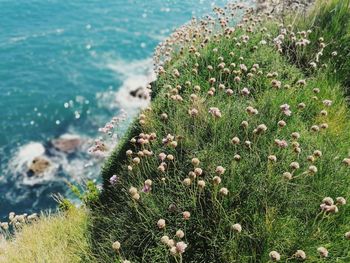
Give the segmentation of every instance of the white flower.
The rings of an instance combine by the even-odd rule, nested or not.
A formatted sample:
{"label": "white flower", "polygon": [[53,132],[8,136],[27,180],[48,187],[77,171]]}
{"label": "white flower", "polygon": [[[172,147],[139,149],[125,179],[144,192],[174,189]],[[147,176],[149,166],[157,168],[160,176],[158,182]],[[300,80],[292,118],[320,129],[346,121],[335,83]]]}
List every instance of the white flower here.
{"label": "white flower", "polygon": [[166,224],[165,220],[163,219],[159,219],[157,223],[158,228],[161,229],[165,228]]}
{"label": "white flower", "polygon": [[227,196],[229,192],[227,188],[224,187],[219,190],[219,191],[221,195],[226,196]]}
{"label": "white flower", "polygon": [[236,223],[237,224],[233,224],[231,227],[232,230],[238,233],[240,233],[242,230],[242,226],[240,224]]}
{"label": "white flower", "polygon": [[321,257],[324,257],[322,258],[328,257],[328,253],[329,253],[327,249],[324,247],[321,247],[317,248],[317,250],[319,253]]}
{"label": "white flower", "polygon": [[183,238],[185,234],[184,233],[181,229],[180,229],[176,231],[176,236],[179,238]]}
{"label": "white flower", "polygon": [[119,241],[115,241],[112,245],[112,247],[115,251],[119,251],[119,250],[121,246],[120,242]]}
{"label": "white flower", "polygon": [[273,261],[280,261],[281,256],[280,255],[279,253],[275,251],[271,251],[269,254],[270,259]]}
{"label": "white flower", "polygon": [[306,253],[302,250],[297,250],[295,254],[294,255],[295,257],[299,259],[304,260],[306,259]]}

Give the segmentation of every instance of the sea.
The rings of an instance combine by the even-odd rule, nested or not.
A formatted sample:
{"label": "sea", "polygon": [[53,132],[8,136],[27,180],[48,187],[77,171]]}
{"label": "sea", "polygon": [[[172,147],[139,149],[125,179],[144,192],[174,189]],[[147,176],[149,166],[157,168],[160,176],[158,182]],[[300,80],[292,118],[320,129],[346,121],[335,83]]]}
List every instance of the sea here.
{"label": "sea", "polygon": [[[116,128],[116,137],[121,136],[132,118],[145,103],[142,99],[130,98],[129,91],[145,84],[153,78],[152,69],[152,55],[157,44],[169,36],[174,29],[189,21],[193,16],[200,17],[211,12],[213,6],[223,6],[226,1],[222,0],[75,0],[68,1],[55,0],[0,0],[0,219],[4,218],[12,211],[19,213],[30,213],[57,209],[57,196],[69,197],[73,202],[78,202],[68,187],[69,183],[80,185],[91,179],[100,184],[100,168],[105,159],[93,156],[87,152],[95,139],[100,137],[99,128],[114,117],[120,115],[123,108],[128,117]],[[28,167],[36,156],[43,156],[51,163],[50,168],[41,176],[28,176]],[[73,152],[65,153],[52,146],[52,139],[79,137],[79,147]]]}

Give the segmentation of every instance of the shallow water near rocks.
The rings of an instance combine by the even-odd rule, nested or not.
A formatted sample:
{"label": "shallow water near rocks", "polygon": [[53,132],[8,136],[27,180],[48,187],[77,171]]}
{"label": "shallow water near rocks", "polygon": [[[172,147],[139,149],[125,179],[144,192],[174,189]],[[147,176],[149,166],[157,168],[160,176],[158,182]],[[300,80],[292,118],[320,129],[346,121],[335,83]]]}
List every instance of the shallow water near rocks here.
{"label": "shallow water near rocks", "polygon": [[[93,159],[87,154],[87,150],[98,134],[97,130],[113,116],[117,115],[121,107],[126,108],[130,118],[140,102],[126,103],[127,88],[136,88],[151,78],[150,73],[152,66],[151,56],[156,45],[176,27],[190,20],[192,16],[199,16],[209,13],[213,5],[223,5],[225,1],[193,0],[188,1],[166,0],[141,1],[137,0],[91,1],[30,0],[26,1],[0,0],[0,175],[0,219],[11,211],[28,213],[56,207],[56,203],[52,197],[52,193],[60,193],[66,196],[71,196],[65,181],[80,183],[87,179],[98,179],[99,169],[102,161]],[[79,135],[82,142],[76,151],[69,153],[56,150],[49,141],[64,135]],[[40,177],[27,177],[27,165],[38,155],[44,155],[51,163],[50,168]],[[120,126],[119,133],[123,131],[127,125],[128,120]]]}

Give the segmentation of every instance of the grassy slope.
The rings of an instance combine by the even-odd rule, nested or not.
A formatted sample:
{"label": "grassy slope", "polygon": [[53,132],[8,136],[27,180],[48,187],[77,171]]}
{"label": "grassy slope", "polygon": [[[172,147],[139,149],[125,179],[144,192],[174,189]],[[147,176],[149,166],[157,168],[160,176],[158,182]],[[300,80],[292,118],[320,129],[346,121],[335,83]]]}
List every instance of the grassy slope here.
{"label": "grassy slope", "polygon": [[89,249],[89,245],[87,236],[88,216],[85,210],[81,209],[71,209],[69,212],[55,215],[48,215],[42,216],[38,222],[23,227],[16,235],[14,240],[1,243],[0,248],[0,262],[5,263],[30,262],[45,263],[43,262],[56,263],[68,262],[70,263],[87,261],[86,255],[90,254]]}
{"label": "grassy slope", "polygon": [[[182,228],[185,232],[185,241],[190,245],[184,255],[184,262],[268,262],[268,252],[275,249],[281,253],[283,262],[292,262],[291,256],[298,248],[306,251],[309,262],[322,262],[315,249],[319,246],[325,246],[330,252],[329,262],[350,262],[349,242],[342,237],[349,230],[350,212],[348,206],[340,207],[340,213],[328,215],[320,213],[319,206],[324,196],[343,196],[349,200],[349,169],[340,164],[341,160],[349,154],[349,114],[342,97],[342,90],[349,87],[349,0],[339,1],[318,1],[315,11],[304,18],[297,19],[296,27],[300,30],[312,28],[313,32],[308,39],[314,40],[305,51],[296,55],[286,53],[282,57],[269,45],[252,52],[252,46],[262,38],[262,34],[252,34],[248,45],[241,48],[235,47],[233,41],[222,38],[201,51],[201,59],[196,59],[190,55],[180,56],[167,68],[168,74],[160,78],[154,86],[152,112],[147,112],[147,124],[142,129],[136,120],[125,137],[104,167],[103,173],[106,190],[101,197],[103,205],[94,210],[93,220],[94,250],[99,255],[92,259],[87,233],[88,221],[87,214],[81,210],[72,210],[66,214],[44,217],[37,224],[25,226],[13,241],[0,244],[0,262],[114,262],[116,255],[111,249],[111,243],[118,239],[122,244],[121,256],[135,262],[173,262],[173,258],[159,240],[164,233],[172,237],[177,229]],[[156,169],[159,164],[155,157],[141,160],[141,164],[130,173],[126,173],[126,165],[131,161],[125,157],[125,150],[140,148],[128,142],[130,138],[137,136],[142,131],[157,133],[159,141],[151,146],[156,155],[162,151],[174,154],[176,160],[170,163],[166,174],[160,174]],[[218,56],[223,56],[226,63],[234,62],[239,65],[238,57],[243,55],[245,64],[250,68],[253,63],[259,63],[264,74],[249,80],[245,79],[238,85],[217,70],[209,74],[205,65],[218,65]],[[290,181],[282,180],[281,174],[288,169],[289,162],[297,160],[301,165],[300,174],[309,167],[304,158],[316,149],[322,150],[323,155],[315,164],[319,171],[313,176],[300,176]],[[195,185],[190,188],[182,187],[181,182],[193,168],[190,162],[192,157],[199,157],[204,173],[203,179],[207,182],[205,191],[200,193]],[[324,36],[327,45],[323,62],[329,62],[329,70],[310,70],[307,63],[315,58],[313,51],[319,47],[315,40]],[[283,150],[277,148],[272,144],[275,138],[290,140],[291,131],[300,131],[302,153],[298,156],[292,152],[291,146]],[[126,189],[132,185],[141,189],[144,179],[152,178],[154,185],[151,194],[141,194],[141,199],[137,204],[131,201]],[[211,182],[217,164],[227,168],[220,184],[231,190],[228,197],[219,197]],[[231,98],[218,90],[213,98],[207,96],[209,77],[215,77],[236,92]],[[164,96],[169,90],[162,88],[166,84],[184,86],[180,93],[184,99],[184,103],[174,103]],[[283,84],[288,83],[292,85],[291,89],[278,91],[271,88],[266,72],[277,71]],[[175,151],[158,143],[168,133],[185,136]],[[241,146],[234,147],[228,143],[233,136],[239,136],[243,142],[247,138],[254,143],[251,151]],[[326,118],[321,118],[318,113],[322,108],[322,99],[332,99],[333,103]],[[329,123],[329,129],[316,135],[309,132],[311,124]],[[251,130],[261,123],[268,125],[267,133],[258,137],[252,136]],[[207,110],[212,106],[220,108],[224,116],[215,122]],[[202,90],[196,94],[201,98],[195,103],[189,103],[188,97],[193,91],[193,85],[200,85]],[[292,117],[284,117],[278,106],[284,103],[290,104],[293,112]],[[258,108],[259,116],[248,117],[244,111],[247,104]],[[237,222],[242,224],[244,230],[238,236],[229,230],[230,225]],[[113,173],[120,177],[120,184],[112,189],[107,181]],[[166,231],[159,231],[155,225],[159,218],[167,219]],[[245,86],[251,88],[252,94],[248,99],[239,95],[238,91]],[[199,116],[192,120],[186,111],[193,106],[200,110]],[[295,80],[308,76],[306,88],[295,87]],[[191,211],[191,220],[185,223],[179,214],[184,210]],[[247,134],[239,126],[242,120],[248,120],[251,125]],[[287,120],[287,126],[281,130],[276,129],[276,122],[281,119]],[[276,164],[269,164],[266,160],[268,154],[275,154],[278,159]],[[193,75],[190,70],[195,62],[199,62],[199,75]],[[175,78],[170,74],[174,68],[179,68],[181,75],[179,79]],[[317,100],[312,99],[314,86],[321,90]],[[166,123],[160,121],[159,115],[164,112],[170,116]],[[307,108],[302,111],[296,110],[296,104],[306,102]],[[243,157],[240,163],[233,162],[233,156],[237,152]],[[269,33],[276,35],[276,26],[268,25]],[[330,59],[330,52],[338,50],[338,57]],[[169,204],[175,204],[177,208],[174,212],[168,210]],[[192,82],[190,88],[183,85],[188,79]],[[159,179],[164,176],[167,180],[165,186]],[[219,49],[218,53],[211,52],[215,46]],[[236,55],[231,57],[229,51],[234,51]]]}
{"label": "grassy slope", "polygon": [[[233,40],[221,38],[200,51],[201,57],[197,58],[189,54],[180,57],[165,69],[169,72],[158,79],[154,89],[157,94],[151,105],[153,111],[145,112],[146,124],[142,127],[135,121],[128,134],[126,140],[112,156],[103,171],[106,190],[102,197],[104,204],[95,214],[96,234],[101,262],[108,262],[117,256],[110,250],[112,241],[119,240],[122,245],[122,255],[134,262],[169,262],[173,260],[165,246],[159,240],[164,233],[172,237],[178,228],[185,230],[185,240],[189,247],[183,256],[185,262],[267,262],[270,250],[280,251],[284,262],[298,249],[304,249],[310,262],[320,262],[316,248],[323,245],[330,250],[330,262],[350,262],[349,242],[343,238],[344,233],[349,230],[350,210],[348,206],[340,207],[338,214],[323,214],[318,207],[325,196],[349,198],[350,186],[349,169],[340,162],[349,154],[350,127],[341,84],[325,70],[319,70],[308,75],[306,87],[296,85],[297,80],[305,78],[304,71],[292,65],[272,47],[271,40],[268,46],[257,45],[259,41],[268,37],[262,33],[253,33],[247,45],[237,48]],[[141,146],[130,144],[129,139],[138,135],[140,131],[147,133],[156,132],[158,139],[148,147],[156,156],[141,158],[141,163],[128,173],[127,167],[132,161],[124,155],[127,149],[132,149],[135,157]],[[233,62],[237,64],[244,63],[249,69],[257,62],[264,73],[260,76],[256,74],[250,80],[242,73],[242,82],[238,84],[233,81],[234,75],[225,76],[217,68],[219,55],[223,57],[227,65]],[[181,182],[193,168],[190,161],[194,157],[199,158],[206,186],[204,191],[200,191],[194,181],[191,187],[185,187]],[[211,182],[217,165],[227,168],[220,185],[228,188],[230,193],[227,197],[219,197],[218,190]],[[127,190],[132,186],[141,189],[146,179],[153,179],[152,193],[142,193],[139,203],[131,200]],[[318,171],[315,175],[305,174],[310,164],[305,158],[318,148],[324,155],[315,161]],[[164,175],[157,170],[159,163],[157,157],[160,152],[175,155],[175,161],[167,161],[169,167]],[[276,90],[272,87],[266,73],[277,71],[282,85],[289,84],[292,88]],[[163,85],[183,86],[179,93],[183,98],[184,102],[174,102],[167,97],[168,89]],[[159,141],[169,133],[182,137],[175,149],[165,146]],[[295,178],[288,182],[282,178],[282,172],[290,171],[289,164],[294,161],[299,162],[301,168],[295,172]],[[294,153],[291,146],[291,133],[296,131],[302,135],[299,141],[302,150],[300,154]],[[252,150],[242,145],[232,146],[229,141],[235,136],[253,142]],[[215,97],[208,97],[207,92],[210,87],[208,80],[211,76],[217,78]],[[325,99],[333,100],[333,105],[328,109],[328,117],[321,117],[319,113],[325,108],[321,102]],[[310,126],[327,122],[330,128],[317,133],[310,132]],[[257,136],[252,134],[252,130],[262,123],[269,127],[265,134]],[[287,102],[292,108],[292,117],[284,116],[278,107]],[[216,120],[208,113],[209,107],[218,107],[222,113],[222,118]],[[229,230],[230,225],[238,222],[244,227],[241,235],[234,234]],[[288,140],[288,149],[279,149],[273,144],[276,138]],[[231,98],[217,88],[219,82],[235,91]],[[200,85],[201,89],[195,102],[190,102],[189,95],[194,92],[193,85]],[[257,107],[259,115],[250,117],[245,111],[247,106]],[[119,183],[113,187],[108,184],[108,179],[114,174],[119,175]],[[156,224],[161,217],[168,223],[165,231],[158,230]],[[244,87],[249,87],[252,93],[247,99],[238,93]],[[184,222],[181,217],[181,211],[191,211],[191,220]],[[193,107],[199,110],[199,117],[191,118],[187,112]],[[267,23],[270,35],[277,36],[277,27]],[[277,164],[269,163],[266,158],[271,154],[277,155]],[[243,130],[239,125],[244,119],[250,123],[248,131]],[[277,122],[282,119],[288,123],[284,129],[277,129]],[[176,78],[170,74],[174,68],[180,69],[180,77]],[[161,121],[160,113],[168,113],[168,122]],[[233,161],[234,154],[240,154],[243,159],[239,162]],[[199,64],[197,76],[191,71],[195,63]],[[306,105],[305,110],[298,110],[297,105],[303,101]],[[207,69],[207,65],[213,65],[215,70],[211,73]],[[315,86],[321,90],[319,94],[312,93]],[[242,31],[237,29],[235,36],[240,38]],[[172,211],[167,208],[173,204],[177,207]],[[251,48],[255,45],[260,46],[256,52]],[[192,81],[190,86],[185,85],[185,81]],[[166,183],[162,183],[161,177],[166,177]],[[214,47],[219,49],[217,53],[212,52]],[[232,51],[236,54],[232,57],[228,54]],[[242,55],[244,62],[238,61]]]}

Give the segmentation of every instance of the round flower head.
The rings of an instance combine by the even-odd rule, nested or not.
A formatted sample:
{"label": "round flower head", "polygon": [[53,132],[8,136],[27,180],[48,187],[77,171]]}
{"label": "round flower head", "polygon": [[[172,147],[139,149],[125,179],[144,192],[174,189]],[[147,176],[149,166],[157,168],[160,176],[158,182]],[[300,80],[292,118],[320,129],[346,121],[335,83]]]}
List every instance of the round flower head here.
{"label": "round flower head", "polygon": [[0,227],[4,230],[8,230],[9,228],[9,223],[7,222],[2,222],[0,225]]}
{"label": "round flower head", "polygon": [[256,130],[257,130],[258,133],[261,133],[266,132],[267,128],[268,127],[264,124],[259,124],[261,125],[258,125]]}
{"label": "round flower head", "polygon": [[148,179],[143,183],[148,186],[152,186],[152,180]]}
{"label": "round flower head", "polygon": [[305,109],[306,106],[305,103],[299,103],[298,106],[299,109]]}
{"label": "round flower head", "polygon": [[291,134],[292,138],[296,140],[300,138],[300,134],[298,132],[294,132]]}
{"label": "round flower head", "polygon": [[119,251],[121,246],[120,242],[116,241],[112,244],[112,248],[116,251]]}
{"label": "round flower head", "polygon": [[189,115],[193,117],[197,116],[199,112],[198,111],[197,109],[193,108],[188,111]]}
{"label": "round flower head", "polygon": [[167,243],[167,246],[171,248],[174,247],[175,247],[175,241],[173,239],[169,239]]}
{"label": "round flower head", "polygon": [[215,172],[219,175],[220,175],[224,174],[225,170],[226,169],[221,166],[217,166]]}
{"label": "round flower head", "polygon": [[350,166],[350,158],[344,158],[342,162],[344,162],[342,163],[348,166]]}
{"label": "round flower head", "polygon": [[292,112],[291,113],[290,106],[288,104],[284,104],[280,106],[281,111],[287,116],[291,116]]}
{"label": "round flower head", "polygon": [[329,205],[329,206],[334,204],[334,200],[330,197],[325,197],[322,201],[323,204]]}
{"label": "round flower head", "polygon": [[166,225],[166,223],[164,219],[159,219],[157,223],[158,228],[160,229],[164,229]]}
{"label": "round flower head", "polygon": [[219,185],[221,182],[221,178],[219,176],[215,176],[213,179],[213,183],[216,185]]}
{"label": "round flower head", "polygon": [[171,246],[169,250],[171,255],[175,256],[176,254],[177,256],[177,250],[175,246]]}
{"label": "round flower head", "polygon": [[203,172],[203,170],[202,169],[197,167],[197,168],[194,169],[194,174],[195,172],[196,176],[201,176]]}
{"label": "round flower head", "polygon": [[168,154],[170,155],[167,155],[166,159],[170,161],[173,161],[174,160],[174,156],[172,154]]}
{"label": "round flower head", "polygon": [[163,237],[162,235],[161,242],[165,245],[167,245],[169,241],[170,240],[168,236],[164,235]]}
{"label": "round flower head", "polygon": [[309,165],[308,171],[313,174],[315,174],[317,171],[318,170],[316,166],[312,165],[310,167]]}
{"label": "round flower head", "polygon": [[300,168],[300,166],[298,162],[293,162],[290,164],[290,168],[294,169],[295,170]]}
{"label": "round flower head", "polygon": [[281,119],[278,123],[278,126],[281,127],[281,128],[286,126],[286,122],[282,120]]}
{"label": "round flower head", "polygon": [[115,185],[118,181],[118,179],[117,175],[113,175],[109,180],[109,181],[111,185]]}
{"label": "round flower head", "polygon": [[203,189],[204,188],[206,183],[205,182],[204,180],[199,180],[198,183],[197,182],[199,188]]}
{"label": "round flower head", "polygon": [[190,178],[186,178],[183,180],[183,184],[186,186],[190,186],[192,181],[191,180]]}
{"label": "round flower head", "polygon": [[329,253],[327,249],[324,247],[320,247],[318,248],[317,249],[318,253],[319,251],[320,256],[324,258],[328,257],[328,253]]}
{"label": "round flower head", "polygon": [[140,199],[140,197],[139,193],[135,193],[137,194],[132,195],[132,199],[136,200],[136,201]]}
{"label": "round flower head", "polygon": [[328,106],[328,107],[332,105],[332,101],[330,100],[323,100],[323,104],[326,106]]}
{"label": "round flower head", "polygon": [[15,213],[14,212],[10,212],[9,215],[9,220],[12,221],[13,221],[15,217]]}
{"label": "round flower head", "polygon": [[130,187],[129,190],[130,195],[134,195],[138,193],[138,192],[137,188],[133,187]]}
{"label": "round flower head", "polygon": [[217,118],[221,118],[222,115],[219,109],[215,107],[211,107],[209,110],[209,112],[213,117]]}
{"label": "round flower head", "polygon": [[283,174],[283,178],[285,178],[287,180],[291,180],[292,178],[292,174],[289,172],[284,172]]}
{"label": "round flower head", "polygon": [[192,165],[194,166],[198,166],[200,162],[198,158],[193,158],[191,161]]}
{"label": "round flower head", "polygon": [[277,262],[275,261],[280,261],[281,256],[280,255],[279,253],[275,251],[271,251],[269,254],[269,256],[271,260]]}
{"label": "round flower head", "polygon": [[181,229],[180,229],[176,231],[176,236],[179,238],[183,238],[185,234],[184,233]]}
{"label": "round flower head", "polygon": [[315,150],[313,154],[315,157],[321,157],[322,156],[322,152],[319,150]]}
{"label": "round flower head", "polygon": [[168,119],[168,115],[166,113],[162,113],[160,117],[161,117],[161,120],[165,120],[164,121]]}
{"label": "round flower head", "polygon": [[243,128],[247,128],[249,124],[248,123],[247,121],[242,121],[241,125]]}
{"label": "round flower head", "polygon": [[327,129],[329,127],[327,123],[322,123],[322,125],[321,123],[319,127],[322,129]]}
{"label": "round flower head", "polygon": [[127,150],[126,153],[127,156],[131,156],[133,152],[132,150]]}
{"label": "round flower head", "polygon": [[315,161],[315,157],[311,155],[307,157],[307,160],[312,163]]}
{"label": "round flower head", "polygon": [[131,261],[127,260],[123,260],[122,263],[131,263]]}
{"label": "round flower head", "polygon": [[346,203],[346,199],[343,197],[337,197],[336,199],[336,203],[339,205],[345,205]]}
{"label": "round flower head", "polygon": [[178,144],[177,141],[172,141],[171,143],[170,141],[170,146],[174,148],[176,148]]}
{"label": "round flower head", "polygon": [[165,172],[165,168],[166,170],[165,165],[161,165],[159,166],[158,167],[158,171],[163,172],[161,173]]}
{"label": "round flower head", "polygon": [[221,195],[226,196],[227,196],[229,192],[227,188],[224,187],[219,190],[219,191]]}
{"label": "round flower head", "polygon": [[167,155],[165,153],[161,153],[158,155],[160,160],[163,161],[165,160]]}
{"label": "round flower head", "polygon": [[251,147],[252,143],[251,141],[245,141],[244,143],[246,147]]}
{"label": "round flower head", "polygon": [[328,114],[329,113],[325,110],[323,110],[319,113],[323,116],[327,116]]}
{"label": "round flower head", "polygon": [[238,145],[240,143],[240,139],[238,137],[234,137],[231,139],[231,143],[235,145]]}
{"label": "round flower head", "polygon": [[277,157],[274,155],[269,155],[268,158],[268,160],[272,162],[276,162],[277,161]]}
{"label": "round flower head", "polygon": [[139,157],[135,157],[133,160],[134,165],[135,164],[139,164],[140,162],[140,158]]}
{"label": "round flower head", "polygon": [[186,248],[187,248],[187,244],[182,241],[178,242],[176,244],[176,249],[177,253],[181,254],[184,253]]}
{"label": "round flower head", "polygon": [[185,211],[181,214],[183,215],[183,219],[188,220],[189,220],[191,215],[189,211]]}
{"label": "round flower head", "polygon": [[234,155],[234,160],[236,161],[240,161],[241,160],[241,156],[237,154]]}
{"label": "round flower head", "polygon": [[244,96],[246,96],[250,94],[250,90],[249,92],[248,88],[244,87],[246,88],[244,88],[241,90],[241,94]]}
{"label": "round flower head", "polygon": [[231,89],[227,89],[226,92],[227,95],[229,96],[233,95],[233,90]]}
{"label": "round flower head", "polygon": [[231,227],[231,228],[234,232],[241,233],[242,229],[242,226],[240,224],[236,223],[237,224],[233,224]]}
{"label": "round flower head", "polygon": [[294,255],[297,259],[304,260],[306,259],[306,253],[302,250],[297,250],[295,254]]}
{"label": "round flower head", "polygon": [[348,232],[346,232],[345,235],[344,235],[346,239],[350,240],[350,231]]}

